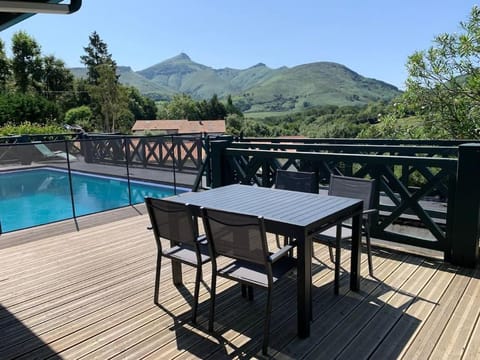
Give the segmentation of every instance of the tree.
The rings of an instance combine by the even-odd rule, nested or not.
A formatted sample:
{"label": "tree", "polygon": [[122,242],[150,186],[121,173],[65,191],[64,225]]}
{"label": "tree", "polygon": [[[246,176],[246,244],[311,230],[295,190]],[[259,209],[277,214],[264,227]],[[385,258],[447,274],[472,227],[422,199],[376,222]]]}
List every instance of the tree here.
{"label": "tree", "polygon": [[0,39],[0,93],[4,93],[6,91],[7,85],[10,75],[10,63],[6,55],[4,42]]}
{"label": "tree", "polygon": [[243,116],[242,112],[233,104],[233,101],[231,95],[228,95],[227,100],[227,104],[225,105],[225,109],[227,114],[235,114],[241,116]]}
{"label": "tree", "polygon": [[12,51],[13,55],[12,64],[12,69],[15,82],[15,86],[18,91],[22,93],[26,93],[32,90],[41,91],[42,69],[41,49],[37,42],[25,32],[19,31],[12,36]]}
{"label": "tree", "polygon": [[366,125],[357,136],[359,138],[370,138],[393,139],[422,139],[426,138],[423,127],[413,119],[404,119],[403,121],[399,121],[395,115],[390,114],[380,117],[380,118],[378,123],[371,125]]}
{"label": "tree", "polygon": [[175,94],[170,102],[164,104],[159,110],[159,116],[166,119],[187,119],[192,120],[197,119],[197,112],[196,103],[189,95],[185,94]]}
{"label": "tree", "polygon": [[95,30],[89,37],[89,45],[83,48],[87,55],[81,55],[81,62],[87,67],[88,81],[91,84],[97,84],[98,80],[100,76],[99,71],[99,65],[107,65],[112,68],[114,74],[116,74],[117,67],[116,62],[112,59],[112,55],[108,51],[108,47],[106,43],[101,39],[98,33]]}
{"label": "tree", "polygon": [[65,64],[62,60],[58,59],[51,55],[43,58],[43,69],[42,80],[44,88],[43,91],[48,99],[55,100],[62,96],[64,92],[69,92],[73,91],[73,83],[74,77],[70,70],[65,67]]}
{"label": "tree", "polygon": [[236,114],[231,114],[227,116],[226,121],[226,131],[228,134],[235,135],[239,135],[243,132],[243,128],[245,123],[245,119],[242,117]]}
{"label": "tree", "polygon": [[33,93],[25,94],[18,92],[12,92],[0,95],[0,125],[10,123],[15,125],[27,121],[31,123],[41,124],[52,123],[57,121],[59,114],[59,110],[57,104],[51,101],[48,101],[45,97]]}
{"label": "tree", "polygon": [[133,115],[136,120],[147,120],[156,119],[157,113],[157,107],[155,103],[152,99],[142,96],[137,88],[133,87],[128,87],[127,92],[129,100],[128,108]]}
{"label": "tree", "polygon": [[209,103],[209,119],[215,120],[216,119],[225,119],[227,112],[224,105],[219,101],[217,96],[218,95],[214,94],[211,99]]}
{"label": "tree", "polygon": [[422,116],[426,123],[426,127],[435,130],[437,136],[456,138],[479,138],[480,118],[480,7],[474,6],[471,11],[468,21],[460,23],[461,32],[452,34],[442,34],[434,38],[434,45],[425,51],[416,52],[408,58],[407,67],[409,74],[406,84],[407,89],[404,95],[404,101],[413,107],[416,113]]}
{"label": "tree", "polygon": [[113,132],[117,131],[116,124],[117,120],[119,120],[121,115],[125,115],[126,112],[129,112],[128,107],[128,99],[125,88],[118,83],[118,79],[112,67],[107,64],[97,65],[96,69],[98,76],[96,85],[92,84],[89,89],[89,93],[92,99],[99,107],[102,122],[101,126],[104,132]]}
{"label": "tree", "polygon": [[78,107],[68,110],[65,115],[65,123],[71,125],[78,125],[88,132],[94,130],[91,122],[93,114],[90,108],[86,104]]}

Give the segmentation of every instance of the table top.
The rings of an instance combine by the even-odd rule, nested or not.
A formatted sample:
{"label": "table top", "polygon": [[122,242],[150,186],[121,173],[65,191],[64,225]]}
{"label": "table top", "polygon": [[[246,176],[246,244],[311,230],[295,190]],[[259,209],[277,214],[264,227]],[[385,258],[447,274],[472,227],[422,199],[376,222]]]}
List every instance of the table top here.
{"label": "table top", "polygon": [[339,216],[347,218],[362,211],[362,200],[341,197],[331,196],[252,186],[235,184],[204,191],[186,193],[165,199],[172,201],[186,203],[198,207],[203,207],[264,217],[266,221],[282,223],[305,228],[313,226],[319,222],[325,223],[331,220],[338,223]]}

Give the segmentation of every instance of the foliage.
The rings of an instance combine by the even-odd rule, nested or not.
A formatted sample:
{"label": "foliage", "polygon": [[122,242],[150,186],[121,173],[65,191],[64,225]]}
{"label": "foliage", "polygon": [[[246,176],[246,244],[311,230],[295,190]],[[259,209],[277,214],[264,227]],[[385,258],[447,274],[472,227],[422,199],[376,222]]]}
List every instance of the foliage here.
{"label": "foliage", "polygon": [[15,83],[15,87],[19,92],[24,93],[33,90],[39,90],[41,87],[42,66],[41,51],[40,47],[37,42],[24,31],[19,31],[14,34],[12,38],[12,50],[13,56],[11,64]]}
{"label": "foliage", "polygon": [[127,92],[129,100],[128,107],[130,111],[133,115],[136,120],[143,120],[156,119],[157,113],[157,106],[153,100],[143,96],[140,94],[139,90],[133,87],[128,87]]}
{"label": "foliage", "polygon": [[[120,124],[118,122],[122,115],[122,128],[127,125],[125,120],[128,113],[128,100],[125,88],[120,86],[113,68],[107,64],[96,65],[96,72],[98,76],[96,80],[96,84],[92,84],[89,88],[89,93],[93,102],[94,102],[98,105],[102,120],[101,127],[104,132],[115,132]],[[133,116],[130,112],[129,121],[127,122],[131,122]],[[130,124],[130,129],[132,124]]]}
{"label": "foliage", "polygon": [[236,107],[233,103],[233,101],[231,95],[229,94],[227,98],[227,102],[225,106],[226,113],[229,114],[235,114],[240,116],[244,116],[243,115],[239,108]]}
{"label": "foliage", "polygon": [[7,82],[10,76],[10,63],[6,55],[4,42],[0,39],[0,93],[4,93],[6,91],[7,87]]}
{"label": "foliage", "polygon": [[474,6],[471,11],[468,21],[459,23],[462,32],[451,34],[442,34],[435,37],[433,46],[427,50],[416,52],[408,58],[407,66],[409,74],[407,81],[407,90],[404,96],[403,101],[411,106],[426,122],[426,126],[436,132],[436,136],[442,136],[452,138],[480,138],[480,71],[479,67],[480,47],[480,7]]}
{"label": "foliage", "polygon": [[394,139],[424,139],[428,138],[427,133],[418,119],[412,118],[401,120],[390,114],[381,117],[378,123],[364,128],[358,135],[359,138],[371,138]]}
{"label": "foliage", "polygon": [[87,67],[87,71],[88,77],[87,79],[90,84],[97,84],[100,76],[100,70],[99,65],[106,65],[112,68],[114,74],[116,74],[116,62],[112,59],[112,55],[109,53],[107,44],[101,39],[98,33],[95,30],[89,37],[89,44],[83,50],[87,53],[81,56],[81,62]]}
{"label": "foliage", "polygon": [[65,96],[65,93],[71,93],[74,88],[74,78],[70,71],[65,67],[65,63],[61,60],[57,59],[53,56],[47,56],[42,59],[43,65],[42,79],[43,87],[43,92],[48,99],[59,101]]}
{"label": "foliage", "polygon": [[227,117],[227,132],[231,134],[238,135],[242,133],[245,136],[267,136],[271,137],[280,136],[300,136],[321,138],[328,137],[338,137],[353,138],[357,136],[364,128],[368,127],[370,122],[376,122],[381,113],[385,113],[389,111],[390,105],[384,102],[380,102],[362,106],[342,106],[329,105],[312,108],[288,114],[273,116],[243,119],[231,115]]}
{"label": "foliage", "polygon": [[26,121],[39,124],[53,123],[57,120],[59,113],[58,106],[53,102],[40,95],[32,94],[10,93],[0,94],[0,125],[8,123],[13,125],[22,123]]}
{"label": "foliage", "polygon": [[89,45],[84,48],[86,54],[81,57],[81,61],[86,65],[88,77],[85,87],[88,92],[89,98],[89,103],[96,121],[93,125],[97,128],[105,132],[128,132],[130,131],[136,116],[142,117],[154,115],[156,108],[153,102],[146,99],[142,98],[139,92],[120,84],[118,80],[117,67],[116,63],[109,52],[107,44],[101,39],[97,32],[93,32],[89,37]]}
{"label": "foliage", "polygon": [[227,116],[226,121],[226,133],[233,135],[239,136],[242,132],[242,130],[244,127],[245,120],[244,117],[240,116],[237,114],[231,114]]}
{"label": "foliage", "polygon": [[197,115],[196,107],[195,102],[191,97],[186,94],[179,94],[175,95],[171,101],[165,103],[159,108],[158,113],[159,118],[166,119],[196,119]]}
{"label": "foliage", "polygon": [[66,129],[56,124],[44,124],[46,125],[35,124],[27,121],[18,124],[6,123],[0,127],[0,136],[20,135],[25,134],[31,134],[29,135],[38,134],[55,134],[64,133]]}
{"label": "foliage", "polygon": [[225,106],[222,102],[221,103],[215,93],[209,101],[204,100],[200,101],[196,101],[186,94],[181,94],[177,95],[174,95],[171,101],[162,103],[159,107],[158,113],[158,117],[165,119],[177,119],[200,120],[208,120],[225,119],[229,113],[227,107],[235,114],[242,116],[241,112],[231,103],[230,106]]}
{"label": "foliage", "polygon": [[91,127],[91,122],[93,114],[90,108],[86,105],[82,105],[82,106],[70,109],[66,112],[65,117],[65,123],[71,125],[78,125],[88,132],[93,130]]}
{"label": "foliage", "polygon": [[[107,46],[95,31],[90,37],[90,44],[86,49],[86,55],[81,59],[91,67],[92,81],[74,78],[70,70],[66,68],[63,61],[52,56],[42,56],[40,46],[33,38],[23,31],[19,31],[12,36],[12,59],[7,58],[3,43],[0,39],[0,124],[19,124],[25,121],[41,124],[72,122],[92,131],[107,128],[129,132],[135,118],[144,119],[156,118],[156,106],[153,100],[143,97],[136,88],[128,88],[118,83],[118,75],[116,71],[116,64],[109,53]],[[69,114],[69,109],[75,109],[82,106],[89,106],[90,116],[84,109],[79,113],[75,110]],[[111,68],[110,73],[97,67],[102,65]],[[105,126],[104,115],[101,110],[106,113],[109,126]],[[106,94],[100,94],[107,89]],[[99,86],[96,90],[92,86]]]}

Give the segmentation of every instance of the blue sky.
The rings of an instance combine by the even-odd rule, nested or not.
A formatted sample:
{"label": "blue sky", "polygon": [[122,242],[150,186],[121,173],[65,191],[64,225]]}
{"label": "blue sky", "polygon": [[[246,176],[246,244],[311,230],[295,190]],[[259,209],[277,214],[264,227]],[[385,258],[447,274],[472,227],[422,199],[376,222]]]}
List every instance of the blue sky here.
{"label": "blue sky", "polygon": [[446,32],[452,33],[460,30],[459,23],[466,20],[472,7],[478,1],[462,0],[247,0],[177,0],[173,1],[155,0],[83,0],[82,8],[73,15],[38,14],[0,33],[1,38],[9,51],[11,37],[16,31],[24,30],[38,42],[44,55],[53,55],[65,61],[68,67],[81,66],[80,57],[88,43],[88,36],[95,30],[107,44],[110,52],[119,65],[131,66],[135,70],[141,70],[183,52],[189,55],[193,61],[215,68],[229,67],[243,69],[261,62],[272,68],[322,61],[333,61],[344,65],[364,76],[382,80],[403,89],[407,74],[405,66],[408,56],[418,50],[424,50],[431,46],[435,35]]}

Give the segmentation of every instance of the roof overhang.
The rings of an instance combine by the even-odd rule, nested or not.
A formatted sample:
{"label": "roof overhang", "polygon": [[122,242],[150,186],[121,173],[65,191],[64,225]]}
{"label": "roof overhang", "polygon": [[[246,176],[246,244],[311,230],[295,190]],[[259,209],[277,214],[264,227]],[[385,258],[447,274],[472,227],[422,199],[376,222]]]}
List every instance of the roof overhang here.
{"label": "roof overhang", "polygon": [[70,0],[69,4],[62,3],[63,0],[41,0],[19,1],[14,1],[0,0],[0,31],[1,31],[20,22],[33,15],[38,13],[59,14],[70,14],[80,9],[83,0]]}

